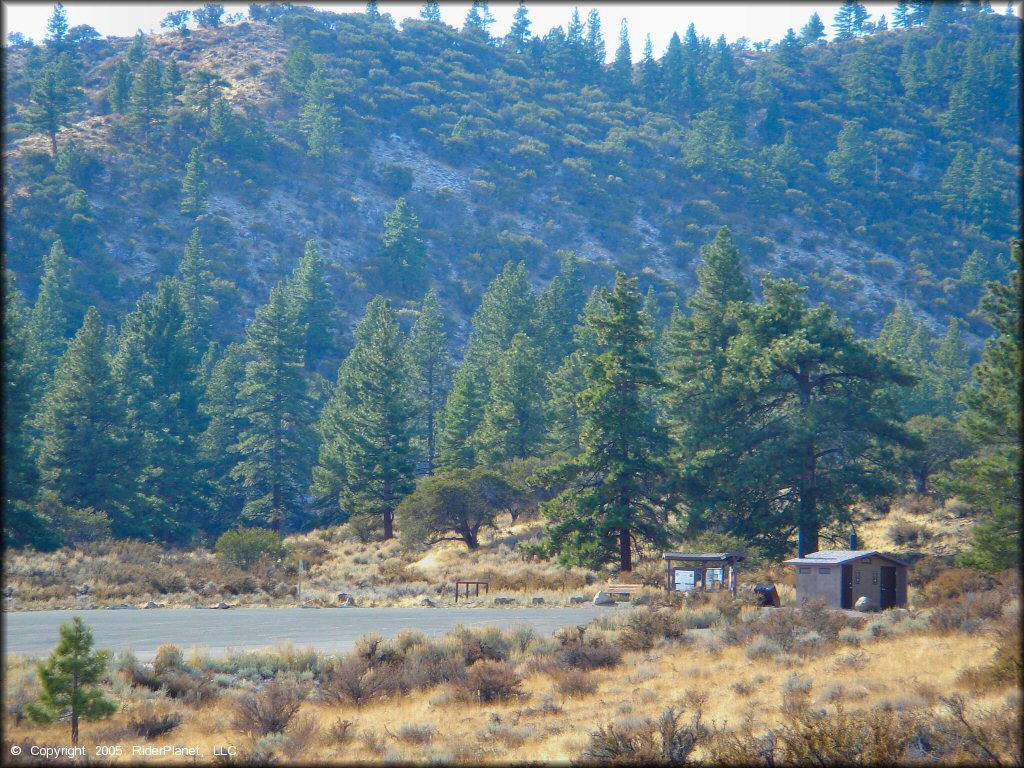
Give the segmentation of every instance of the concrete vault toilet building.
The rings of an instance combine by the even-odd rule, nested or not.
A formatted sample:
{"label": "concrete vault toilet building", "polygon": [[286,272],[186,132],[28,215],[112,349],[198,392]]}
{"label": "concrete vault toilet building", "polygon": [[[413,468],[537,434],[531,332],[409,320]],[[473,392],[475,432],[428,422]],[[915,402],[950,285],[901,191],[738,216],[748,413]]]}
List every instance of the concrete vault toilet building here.
{"label": "concrete vault toilet building", "polygon": [[839,550],[823,550],[798,558],[788,560],[784,563],[796,568],[796,603],[801,606],[811,600],[823,600],[827,607],[852,609],[860,597],[866,597],[874,608],[907,607],[907,563],[875,551]]}

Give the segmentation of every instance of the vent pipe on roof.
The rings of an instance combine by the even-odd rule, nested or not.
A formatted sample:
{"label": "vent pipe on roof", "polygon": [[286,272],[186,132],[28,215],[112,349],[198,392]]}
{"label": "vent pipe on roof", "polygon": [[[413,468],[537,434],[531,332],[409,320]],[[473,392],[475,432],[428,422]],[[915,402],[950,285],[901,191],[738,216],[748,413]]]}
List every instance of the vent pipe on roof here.
{"label": "vent pipe on roof", "polygon": [[851,532],[849,542],[849,548],[852,552],[857,550],[857,537],[855,532]]}

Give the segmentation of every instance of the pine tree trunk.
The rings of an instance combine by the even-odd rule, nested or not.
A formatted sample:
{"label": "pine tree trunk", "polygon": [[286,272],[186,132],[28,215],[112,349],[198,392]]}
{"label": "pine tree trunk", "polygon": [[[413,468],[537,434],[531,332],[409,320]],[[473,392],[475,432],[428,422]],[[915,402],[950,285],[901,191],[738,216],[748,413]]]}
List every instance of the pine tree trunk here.
{"label": "pine tree trunk", "polygon": [[[798,526],[798,558],[819,550],[819,530],[816,499],[816,459],[814,442],[810,441],[805,447],[804,462],[800,485],[800,508]],[[810,404],[810,387],[809,374],[802,365],[798,382],[801,406],[806,411]]]}
{"label": "pine tree trunk", "polygon": [[625,572],[632,572],[631,551],[631,538],[629,529],[621,529],[619,535],[619,541],[620,571]]}
{"label": "pine tree trunk", "polygon": [[394,538],[393,525],[393,514],[391,510],[385,510],[383,517],[384,529],[384,540],[388,540]]}
{"label": "pine tree trunk", "polygon": [[56,138],[56,132],[50,134],[52,155],[56,160],[58,152],[58,148]]}
{"label": "pine tree trunk", "polygon": [[79,737],[79,714],[76,706],[78,685],[78,675],[77,671],[73,673],[72,683],[71,698],[72,703],[71,716],[72,741],[73,745],[77,746]]}

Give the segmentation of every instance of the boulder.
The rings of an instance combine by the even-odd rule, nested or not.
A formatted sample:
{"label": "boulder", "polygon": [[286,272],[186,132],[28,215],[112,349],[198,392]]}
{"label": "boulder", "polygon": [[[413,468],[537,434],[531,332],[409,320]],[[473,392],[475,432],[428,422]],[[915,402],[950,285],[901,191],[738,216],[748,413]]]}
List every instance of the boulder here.
{"label": "boulder", "polygon": [[513,598],[505,597],[497,597],[493,599],[493,605],[511,605],[515,603],[515,601]]}
{"label": "boulder", "polygon": [[161,607],[153,601],[149,601],[142,606],[143,609],[155,609]]}
{"label": "boulder", "polygon": [[92,586],[86,583],[79,586],[76,590],[76,595],[81,596],[88,595],[92,590]]}
{"label": "boulder", "polygon": [[597,606],[603,606],[614,605],[616,601],[610,593],[603,591],[598,591],[593,600],[593,604]]}
{"label": "boulder", "polygon": [[874,611],[876,608],[872,600],[866,596],[862,596],[854,603],[854,610],[862,612],[867,612]]}
{"label": "boulder", "polygon": [[532,599],[532,605],[543,605],[545,602],[544,598],[540,596],[534,596]]}
{"label": "boulder", "polygon": [[210,607],[216,609],[229,609],[230,606],[223,602],[219,602],[215,605]]}
{"label": "boulder", "polygon": [[432,608],[437,607],[433,601],[426,597],[424,597],[421,602],[422,607],[430,607]]}
{"label": "boulder", "polygon": [[13,598],[15,594],[15,590],[13,586],[7,586],[4,591],[4,597],[9,598]]}
{"label": "boulder", "polygon": [[569,599],[570,605],[581,605],[586,603],[587,599],[582,596],[571,596]]}
{"label": "boulder", "polygon": [[651,593],[641,592],[634,595],[631,600],[631,604],[637,606],[649,605],[653,599]]}
{"label": "boulder", "polygon": [[355,607],[356,603],[353,596],[349,594],[345,593],[339,593],[337,596],[337,600],[340,605],[344,606]]}

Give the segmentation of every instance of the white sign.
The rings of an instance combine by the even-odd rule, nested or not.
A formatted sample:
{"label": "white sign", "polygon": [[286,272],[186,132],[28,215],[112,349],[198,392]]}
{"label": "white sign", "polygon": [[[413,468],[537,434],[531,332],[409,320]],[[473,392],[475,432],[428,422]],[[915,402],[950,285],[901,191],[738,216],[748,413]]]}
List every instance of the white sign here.
{"label": "white sign", "polygon": [[692,570],[688,570],[676,569],[674,573],[676,591],[688,591],[694,589],[696,581],[696,573]]}

